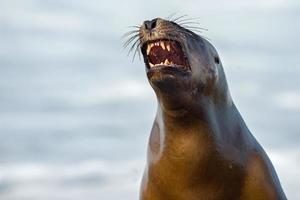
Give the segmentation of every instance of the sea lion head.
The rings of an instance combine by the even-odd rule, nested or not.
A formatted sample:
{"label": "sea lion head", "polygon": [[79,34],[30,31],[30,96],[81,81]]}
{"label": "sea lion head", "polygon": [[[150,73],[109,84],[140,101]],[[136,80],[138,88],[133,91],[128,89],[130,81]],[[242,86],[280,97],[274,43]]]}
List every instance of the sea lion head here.
{"label": "sea lion head", "polygon": [[148,79],[156,94],[161,107],[166,111],[184,111],[197,110],[197,107],[203,106],[207,103],[212,102],[216,104],[221,103],[228,103],[230,100],[228,92],[226,80],[221,61],[215,48],[207,40],[188,29],[181,26],[177,23],[159,18],[156,18],[150,21],[146,21],[140,26],[139,33],[140,47],[144,59],[146,71]]}

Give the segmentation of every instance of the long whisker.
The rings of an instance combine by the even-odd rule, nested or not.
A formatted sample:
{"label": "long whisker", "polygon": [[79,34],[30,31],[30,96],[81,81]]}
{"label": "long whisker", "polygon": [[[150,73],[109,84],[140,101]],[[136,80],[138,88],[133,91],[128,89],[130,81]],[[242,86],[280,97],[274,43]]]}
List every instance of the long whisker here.
{"label": "long whisker", "polygon": [[176,23],[180,25],[186,25],[184,24],[189,25],[200,25],[200,23],[199,22],[189,21],[184,21],[186,22]]}
{"label": "long whisker", "polygon": [[123,34],[122,38],[125,38],[131,35],[139,32],[139,30],[132,30],[134,31],[129,31],[124,34]]}
{"label": "long whisker", "polygon": [[134,35],[127,40],[124,44],[123,47],[125,48],[133,41],[137,38],[138,38],[139,34],[135,34],[137,35]]}
{"label": "long whisker", "polygon": [[[187,34],[188,35],[194,38],[195,40],[197,36],[198,35],[194,33],[194,34],[190,32],[180,29],[177,29],[179,30],[175,30],[178,31],[184,38]],[[165,29],[166,32],[170,32],[175,31],[173,29],[169,28]],[[168,34],[167,36],[170,41],[171,38],[170,34],[169,36]],[[174,38],[178,37],[176,35],[171,37],[173,38],[176,37]]]}
{"label": "long whisker", "polygon": [[136,47],[132,61],[133,62],[135,58],[137,51],[138,53],[139,59],[141,59],[141,54],[140,56],[141,52],[139,50],[142,43],[142,39],[140,39],[138,45],[136,45]]}
{"label": "long whisker", "polygon": [[127,28],[135,28],[139,29],[141,27],[139,26],[127,26]]}
{"label": "long whisker", "polygon": [[180,23],[188,21],[194,21],[192,22],[196,21],[197,23],[197,20],[201,19],[199,18],[183,18],[179,20],[178,19],[177,23]]}
{"label": "long whisker", "polygon": [[207,29],[206,29],[199,27],[193,26],[186,25],[182,26],[188,29],[194,29],[204,31],[202,30],[207,31],[209,30]]}
{"label": "long whisker", "polygon": [[208,31],[208,29],[197,26],[197,25],[201,25],[200,24],[199,22],[187,21],[188,22],[178,23],[178,24],[182,26],[185,26],[183,25],[188,26],[193,26],[203,30]]}
{"label": "long whisker", "polygon": [[133,33],[127,34],[122,36],[122,39],[127,41],[128,40],[133,37],[135,37],[139,35],[141,33],[138,32]]}
{"label": "long whisker", "polygon": [[172,21],[177,23],[178,20],[184,18],[184,17],[188,17],[188,15],[184,15],[180,16],[172,20]]}
{"label": "long whisker", "polygon": [[[183,29],[178,29],[177,31],[183,35],[184,36],[188,35],[195,39],[197,39],[198,36],[208,40],[209,40],[211,39],[204,37],[206,36],[203,36],[201,31],[197,30],[193,30],[196,32],[198,32],[198,34],[191,32],[188,31]],[[167,29],[167,31],[172,31],[172,29]]]}
{"label": "long whisker", "polygon": [[165,19],[169,21],[173,21],[172,18],[176,16],[177,12],[173,12],[175,13],[172,13],[165,18]]}
{"label": "long whisker", "polygon": [[[138,48],[141,44],[140,36],[139,29],[140,31],[140,26],[129,26],[126,28],[134,29],[125,33],[122,37],[124,39],[126,39],[123,45],[123,48],[127,48],[130,44],[131,45],[128,51],[127,55],[128,57],[130,53],[134,51],[133,62],[135,57],[135,56],[137,52]],[[140,55],[139,56],[140,58]]]}
{"label": "long whisker", "polygon": [[197,20],[199,18],[183,18],[187,16],[188,15],[184,15],[179,17],[178,17],[174,20],[172,20],[172,21],[185,28],[200,33],[202,33],[202,29],[203,31],[207,31],[209,30],[201,27],[195,26],[195,25],[201,24],[198,22],[193,20]]}
{"label": "long whisker", "polygon": [[208,29],[200,27],[191,26],[187,24],[178,24],[181,26],[188,29],[195,29],[203,31],[208,31]]}
{"label": "long whisker", "polygon": [[139,32],[135,32],[137,33],[133,33],[128,35],[123,38],[124,39],[126,39],[127,36],[128,39],[126,40],[130,40],[132,37],[136,37],[139,36]]}
{"label": "long whisker", "polygon": [[183,33],[181,34],[185,36],[186,34],[190,36],[195,39],[196,39],[197,35],[186,31],[180,30],[178,31],[181,33]]}
{"label": "long whisker", "polygon": [[129,50],[127,55],[131,54],[129,53],[132,52],[135,47],[140,40],[139,39],[138,37],[134,42]]}

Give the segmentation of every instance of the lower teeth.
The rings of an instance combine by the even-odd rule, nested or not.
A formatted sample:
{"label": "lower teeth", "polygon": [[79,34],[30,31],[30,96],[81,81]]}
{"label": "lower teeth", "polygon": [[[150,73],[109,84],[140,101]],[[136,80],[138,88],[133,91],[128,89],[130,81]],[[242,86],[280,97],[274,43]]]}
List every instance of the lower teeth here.
{"label": "lower teeth", "polygon": [[171,63],[167,58],[165,61],[158,64],[151,64],[153,63],[149,62],[150,67],[155,67],[156,66],[163,65],[170,66],[175,64],[171,61]]}

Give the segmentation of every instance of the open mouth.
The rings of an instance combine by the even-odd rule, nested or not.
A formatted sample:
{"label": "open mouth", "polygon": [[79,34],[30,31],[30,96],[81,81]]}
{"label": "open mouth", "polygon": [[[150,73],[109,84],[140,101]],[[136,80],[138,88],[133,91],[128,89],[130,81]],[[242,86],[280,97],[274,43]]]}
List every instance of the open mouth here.
{"label": "open mouth", "polygon": [[170,68],[170,67],[179,69],[184,70],[190,70],[190,68],[187,57],[186,57],[182,47],[179,42],[172,40],[158,40],[154,41],[146,42],[142,47],[142,52],[145,60],[146,66],[149,69],[166,68],[166,67]]}

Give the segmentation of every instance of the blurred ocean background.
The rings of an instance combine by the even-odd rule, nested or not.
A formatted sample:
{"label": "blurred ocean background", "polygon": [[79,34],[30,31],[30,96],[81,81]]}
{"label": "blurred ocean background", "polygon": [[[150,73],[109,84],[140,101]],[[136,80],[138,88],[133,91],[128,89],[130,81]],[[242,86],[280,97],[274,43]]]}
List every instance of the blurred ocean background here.
{"label": "blurred ocean background", "polygon": [[209,38],[219,51],[233,98],[249,128],[268,153],[276,169],[284,189],[289,199],[294,200],[300,199],[300,133],[299,129],[300,113],[300,0],[257,0],[247,1],[235,0],[221,1],[177,0],[161,1],[129,0],[125,1],[39,0],[0,0],[0,200],[77,200],[81,199],[98,200],[137,200],[140,180],[144,169],[148,137],[156,111],[156,98],[146,79],[143,62],[137,59],[132,63],[132,59],[122,47],[122,35],[129,30],[126,26],[139,25],[145,20],[159,16],[166,17],[175,12],[177,16],[188,14],[191,19],[195,17],[202,27],[209,29],[202,34]]}

